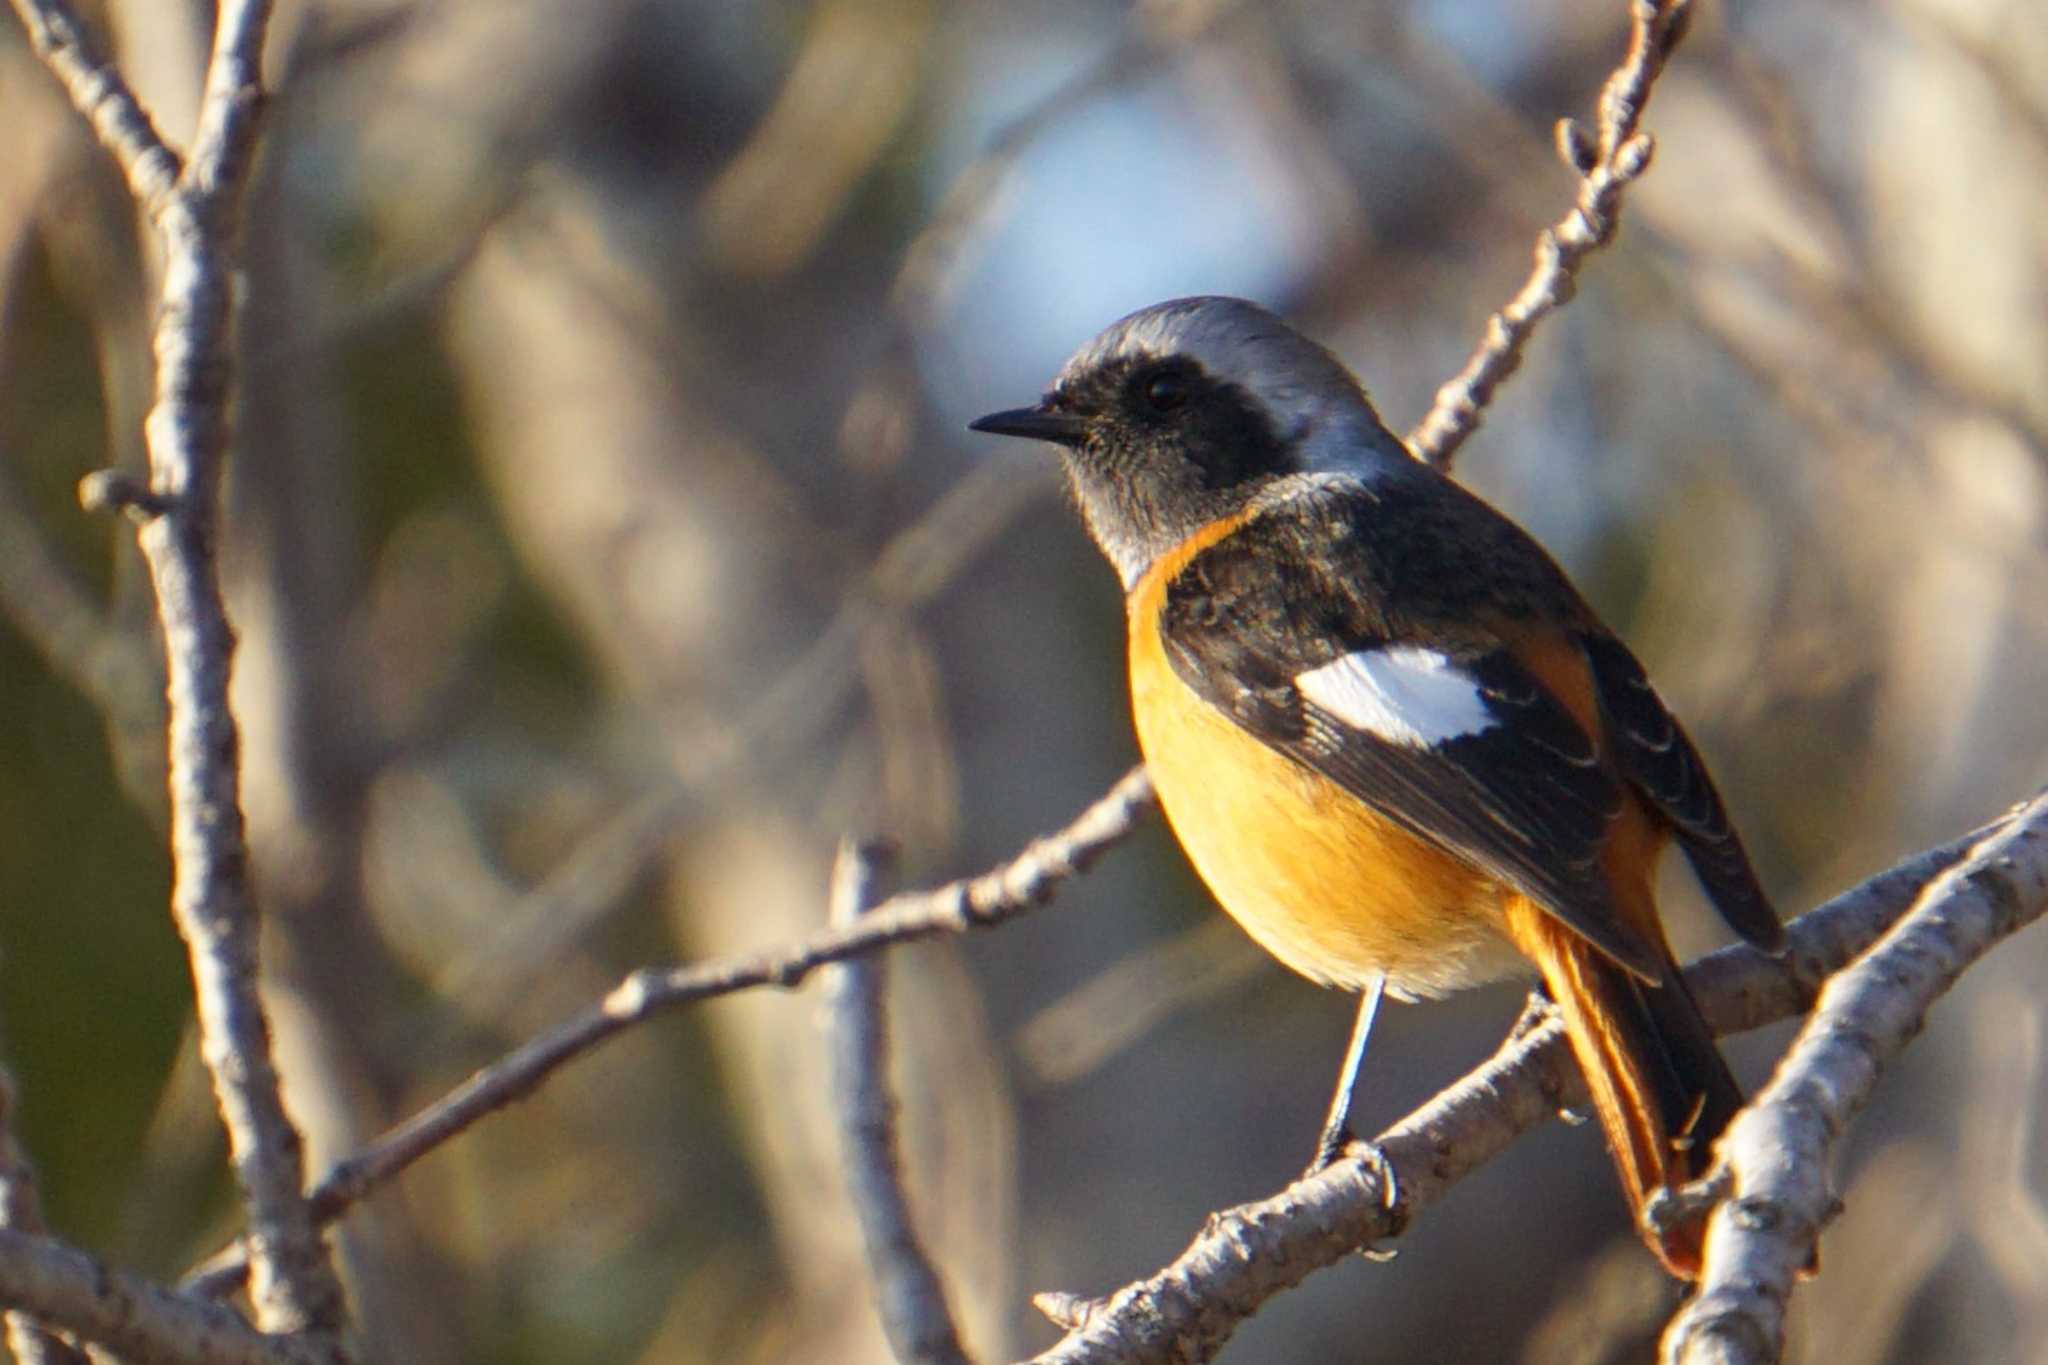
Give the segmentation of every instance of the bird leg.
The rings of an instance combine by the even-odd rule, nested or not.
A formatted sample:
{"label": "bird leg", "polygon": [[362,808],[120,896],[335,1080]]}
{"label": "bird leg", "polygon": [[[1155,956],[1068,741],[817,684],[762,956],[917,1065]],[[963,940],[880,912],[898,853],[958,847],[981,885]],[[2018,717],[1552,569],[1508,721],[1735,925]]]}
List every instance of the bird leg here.
{"label": "bird leg", "polygon": [[1357,1140],[1350,1124],[1356,1088],[1385,986],[1385,974],[1378,974],[1367,986],[1361,996],[1345,1059],[1319,1140],[1315,1156],[1307,1173],[1312,1175],[1325,1169],[1343,1156],[1347,1146]]}

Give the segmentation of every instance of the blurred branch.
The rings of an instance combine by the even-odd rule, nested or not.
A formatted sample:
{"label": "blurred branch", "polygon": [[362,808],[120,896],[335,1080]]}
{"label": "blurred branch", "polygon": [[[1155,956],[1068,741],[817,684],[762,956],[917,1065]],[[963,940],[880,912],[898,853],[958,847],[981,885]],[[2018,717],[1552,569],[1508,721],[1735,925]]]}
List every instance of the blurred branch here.
{"label": "blurred branch", "polygon": [[[15,1136],[13,1121],[15,1097],[13,1076],[0,1071],[0,1229],[31,1235],[44,1233],[34,1173]],[[46,1329],[30,1315],[16,1310],[5,1312],[5,1339],[17,1365],[84,1365],[88,1357],[67,1342]]]}
{"label": "blurred branch", "polygon": [[994,456],[956,480],[915,522],[891,538],[864,568],[856,568],[835,612],[803,654],[782,670],[741,713],[709,730],[678,769],[684,785],[702,792],[744,768],[759,768],[813,740],[821,720],[851,683],[861,638],[876,624],[896,619],[936,597],[1030,506],[1056,488],[1056,472],[1043,460],[1028,452],[1023,458]]}
{"label": "blurred branch", "polygon": [[621,902],[664,846],[674,837],[687,803],[688,791],[670,785],[641,795],[603,821],[554,865],[538,883],[495,911],[491,932],[475,941],[471,952],[451,956],[431,981],[432,994],[463,1010],[474,1010],[532,989],[535,978],[559,967],[560,958]]}
{"label": "blurred branch", "polygon": [[2048,109],[2036,84],[2016,68],[2013,50],[1967,28],[1956,16],[1941,6],[1918,0],[1890,0],[1882,7],[1893,16],[1945,43],[1976,70],[1986,88],[1998,98],[2002,109],[2018,125],[2014,131],[2041,147],[2048,148]]}
{"label": "blurred branch", "polygon": [[1136,6],[1124,34],[1104,55],[1035,100],[996,129],[973,158],[953,176],[935,209],[905,248],[888,290],[886,322],[880,352],[849,403],[841,425],[841,451],[850,464],[874,469],[902,454],[910,427],[906,418],[915,384],[914,337],[934,324],[966,271],[973,248],[1001,218],[1010,181],[1026,151],[1040,136],[1093,101],[1124,91],[1244,8],[1244,0],[1158,0]]}
{"label": "blurred branch", "polygon": [[621,902],[625,885],[640,873],[679,826],[692,801],[707,798],[740,771],[769,766],[812,740],[840,694],[850,686],[851,664],[864,636],[934,598],[1029,506],[1053,490],[1054,470],[1034,454],[991,456],[957,480],[917,520],[889,540],[844,592],[837,610],[806,651],[784,669],[733,719],[712,730],[670,781],[640,795],[559,860],[540,882],[494,917],[495,929],[466,953],[450,957],[434,978],[433,993],[463,1006],[519,992],[536,972],[550,969],[560,951],[587,933]]}
{"label": "blurred branch", "polygon": [[1016,1030],[1012,1044],[1021,1071],[1035,1084],[1068,1084],[1097,1069],[1169,1018],[1243,987],[1254,975],[1268,970],[1270,961],[1228,916],[1209,915],[1187,930],[1150,943],[1109,966],[1038,1011]]}
{"label": "blurred branch", "polygon": [[1963,1182],[1963,1222],[2008,1296],[2016,1323],[2016,1355],[2030,1359],[2048,1358],[2048,1204],[2033,1187],[2039,1122],[2048,1103],[2048,1077],[2041,1068],[2044,1009],[2032,992],[2009,984],[1975,1003],[1973,1094],[1967,1110],[1984,1120],[1964,1135],[1960,1160]]}
{"label": "blurred branch", "polygon": [[[1915,1138],[1885,1138],[1874,1133],[1869,1136],[1883,1144],[1860,1164],[1846,1193],[1844,1216],[1831,1228],[1826,1274],[1811,1281],[1789,1351],[1795,1360],[1811,1360],[1811,1352],[1802,1352],[1796,1338],[1825,1345],[1827,1365],[1889,1365],[1907,1322],[1927,1304],[1926,1294],[1961,1242],[1962,1212],[1953,1192],[1957,1164],[1942,1143]],[[1635,1343],[1649,1344],[1672,1316],[1666,1295],[1654,1315],[1664,1321],[1636,1334]],[[2015,1353],[2013,1359],[2039,1359],[2039,1354]]]}
{"label": "blurred branch", "polygon": [[[1771,296],[1804,310],[1813,327],[1849,355],[1865,352],[1875,361],[1860,387],[1864,394],[1831,396],[1832,404],[1854,410],[1863,441],[1895,441],[1918,454],[1921,442],[1900,433],[1888,402],[1905,386],[1921,391],[1926,406],[1982,413],[2007,426],[2038,458],[2048,462],[2048,430],[2022,400],[2001,391],[1937,344],[1878,283],[1885,273],[1870,242],[1857,229],[1844,191],[1821,169],[1820,132],[1798,113],[1797,77],[1733,51],[1728,54],[1737,111],[1755,130],[1755,141],[1777,179],[1768,188],[1788,194],[1807,219],[1823,227],[1828,245],[1826,269],[1802,254],[1757,250],[1740,251],[1711,229],[1702,233],[1698,249],[1717,251]],[[1951,22],[1897,2],[1890,8],[1908,21],[1923,24],[1979,67],[1988,87],[2021,117],[2022,98],[1994,75],[1997,61]],[[1802,348],[1779,348],[1761,367],[1773,389],[1790,389],[1783,379],[1789,367],[1813,368],[1811,340]],[[1726,338],[1727,350],[1740,363],[1756,368],[1754,337],[1745,346],[1713,309],[1701,309],[1704,325]]]}
{"label": "blurred branch", "polygon": [[1567,216],[1538,235],[1534,269],[1517,295],[1488,320],[1483,340],[1459,374],[1439,389],[1431,411],[1406,439],[1415,455],[1440,470],[1448,468],[1465,439],[1478,427],[1497,387],[1519,367],[1527,343],[1542,319],[1572,298],[1578,270],[1587,256],[1613,239],[1624,190],[1648,168],[1655,142],[1637,126],[1656,79],[1685,30],[1689,0],[1632,0],[1630,50],[1602,88],[1594,136],[1569,117],[1558,124],[1558,153],[1580,178],[1576,205]]}
{"label": "blurred branch", "polygon": [[1128,89],[1137,78],[1150,73],[1185,45],[1209,33],[1218,22],[1242,8],[1245,0],[1163,0],[1135,6],[1132,30],[1099,60],[1052,89],[995,131],[979,154],[956,176],[930,219],[909,245],[890,289],[890,311],[902,328],[929,325],[959,276],[976,230],[993,216],[992,206],[1000,203],[1008,180],[1026,149],[1049,128],[1095,99]]}
{"label": "blurred branch", "polygon": [[[827,989],[833,1039],[833,1087],[851,1199],[860,1222],[883,1327],[897,1359],[907,1365],[967,1365],[942,1283],[917,1235],[904,1186],[896,1134],[896,1105],[888,1087],[889,1051],[885,1018],[885,965],[880,959],[849,959],[830,968]],[[835,928],[852,928],[869,912],[890,856],[886,847],[842,842],[832,879],[830,920]]]}
{"label": "blurred branch", "polygon": [[[827,928],[791,949],[670,969],[646,969],[633,973],[601,1001],[473,1075],[460,1087],[330,1170],[311,1194],[312,1207],[321,1222],[330,1220],[402,1170],[485,1116],[529,1095],[562,1066],[641,1022],[698,1001],[760,986],[794,987],[820,967],[906,942],[999,925],[1034,907],[1131,834],[1154,801],[1149,778],[1136,768],[1062,830],[1034,841],[1017,857],[975,878],[954,881],[936,889],[893,896],[851,926]],[[232,1292],[246,1273],[246,1243],[240,1241],[209,1260],[187,1282],[197,1292],[214,1295]]]}
{"label": "blurred branch", "polygon": [[[1374,1163],[1353,1155],[1265,1200],[1212,1215],[1204,1230],[1170,1266],[1103,1299],[1043,1294],[1037,1301],[1070,1335],[1036,1360],[1041,1365],[1079,1365],[1083,1362],[1179,1362],[1210,1359],[1240,1323],[1273,1296],[1363,1247],[1399,1235],[1414,1215],[1443,1197],[1459,1180],[1507,1148],[1521,1133],[1584,1097],[1582,1079],[1565,1046],[1562,1025],[1555,1016],[1514,1035],[1486,1062],[1377,1138],[1400,1195],[1391,1205]],[[1717,1033],[1753,1028],[1804,1010],[1823,981],[1877,938],[1934,879],[1990,837],[2015,828],[2020,815],[2011,813],[1967,837],[1915,856],[1788,925],[1786,950],[1777,958],[1742,944],[1713,953],[1687,971],[1687,982]],[[2035,914],[2048,894],[2048,845],[2035,851]]]}
{"label": "blurred branch", "polygon": [[2048,901],[2048,795],[2038,796],[1926,888],[1910,912],[1856,962],[1827,983],[1812,1014],[1772,1080],[1732,1124],[1720,1144],[1718,1169],[1710,1179],[1727,1190],[1711,1221],[1699,1293],[1673,1321],[1664,1338],[1664,1359],[1676,1365],[1717,1365],[1778,1360],[1783,1348],[1785,1309],[1796,1278],[1811,1264],[1821,1228],[1839,1208],[1829,1183],[1832,1150],[1890,1062],[1923,1027],[1926,1013],[1968,967],[2009,935],[2038,918]]}
{"label": "blurred branch", "polygon": [[221,597],[215,535],[222,466],[229,441],[229,379],[232,361],[234,245],[263,102],[260,66],[270,7],[266,0],[235,0],[220,8],[193,153],[181,168],[117,72],[91,58],[76,18],[59,0],[15,0],[34,43],[116,158],[161,236],[167,264],[155,338],[157,400],[145,424],[152,479],[146,492],[103,478],[91,483],[100,493],[124,493],[155,588],[166,648],[174,885],[171,906],[191,957],[202,1042],[258,1251],[251,1290],[261,1327],[281,1331],[337,1332],[344,1312],[341,1288],[305,1198],[301,1140],[283,1106],[269,1026],[257,988],[257,929],[239,795],[239,733],[227,700],[234,640]]}
{"label": "blurred branch", "polygon": [[937,8],[921,0],[828,0],[811,8],[805,34],[774,101],[740,151],[705,190],[700,206],[709,254],[722,268],[744,277],[787,273],[808,258],[831,223],[842,213],[853,190],[881,156],[912,106],[917,70],[935,25]]}

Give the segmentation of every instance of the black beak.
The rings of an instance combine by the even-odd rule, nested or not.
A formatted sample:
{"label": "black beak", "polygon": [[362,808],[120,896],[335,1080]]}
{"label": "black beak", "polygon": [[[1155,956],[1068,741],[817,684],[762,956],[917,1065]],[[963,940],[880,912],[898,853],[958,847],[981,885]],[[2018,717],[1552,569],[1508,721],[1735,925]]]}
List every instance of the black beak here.
{"label": "black beak", "polygon": [[1085,441],[1088,425],[1085,418],[1046,410],[1043,406],[1003,411],[987,415],[968,424],[970,430],[1001,435],[1041,440],[1075,447]]}

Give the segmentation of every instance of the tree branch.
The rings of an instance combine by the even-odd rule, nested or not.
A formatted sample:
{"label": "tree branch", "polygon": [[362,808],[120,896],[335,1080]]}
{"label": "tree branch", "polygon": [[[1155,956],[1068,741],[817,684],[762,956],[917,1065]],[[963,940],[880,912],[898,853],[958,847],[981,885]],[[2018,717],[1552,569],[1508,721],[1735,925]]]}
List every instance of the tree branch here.
{"label": "tree branch", "polygon": [[102,144],[112,153],[138,203],[153,217],[175,190],[183,170],[179,156],[163,140],[151,120],[117,69],[98,57],[66,0],[13,0],[35,52],[63,85],[75,108],[88,120]]}
{"label": "tree branch", "polygon": [[[861,1226],[885,1334],[898,1361],[910,1365],[968,1365],[940,1278],[917,1236],[904,1186],[896,1135],[895,1104],[888,1083],[889,1051],[885,1018],[885,963],[856,957],[828,968],[827,996],[833,1045],[833,1087],[850,1196]],[[847,841],[841,846],[832,879],[831,924],[851,928],[869,911],[887,854],[884,848]]]}
{"label": "tree branch", "polygon": [[337,1332],[344,1316],[341,1288],[306,1199],[300,1137],[284,1108],[257,982],[257,930],[240,802],[239,734],[228,700],[233,644],[219,583],[215,522],[228,443],[235,242],[263,96],[259,69],[270,0],[225,0],[219,12],[194,151],[182,169],[116,71],[90,56],[75,15],[59,0],[15,0],[38,50],[115,156],[162,238],[165,256],[163,293],[155,332],[156,398],[144,426],[152,478],[146,496],[129,499],[165,629],[174,915],[191,959],[203,1056],[209,1067],[256,1248],[251,1288],[260,1326],[277,1332]]}
{"label": "tree branch", "polygon": [[0,1229],[0,1289],[11,1306],[137,1362],[174,1362],[178,1365],[327,1365],[333,1359],[314,1339],[301,1336],[267,1336],[254,1330],[230,1309],[166,1290],[136,1276],[114,1270],[88,1254],[56,1242],[9,1229]]}
{"label": "tree branch", "polygon": [[1719,1171],[1710,1179],[1728,1190],[1711,1220],[1700,1290],[1670,1325],[1664,1340],[1664,1359],[1676,1365],[1724,1365],[1776,1361],[1783,1350],[1784,1316],[1793,1285],[1813,1257],[1821,1228],[1839,1208],[1828,1180],[1834,1146],[1872,1092],[1884,1068],[1923,1027],[1926,1013],[1966,969],[2003,939],[2040,916],[2048,900],[2048,796],[2040,796],[1928,886],[1908,914],[1855,962],[1828,982],[1811,1017],[1767,1086],[1736,1119],[1719,1145]]}
{"label": "tree branch", "polygon": [[1562,119],[1557,127],[1559,156],[1580,176],[1576,203],[1570,213],[1537,236],[1534,268],[1519,293],[1489,319],[1481,342],[1458,375],[1439,389],[1432,409],[1406,438],[1413,454],[1440,470],[1448,468],[1461,444],[1477,429],[1497,387],[1516,370],[1539,322],[1573,297],[1577,272],[1587,256],[1614,238],[1624,190],[1649,166],[1654,144],[1651,135],[1636,130],[1657,76],[1686,29],[1689,0],[1632,0],[1630,49],[1604,85],[1598,106],[1596,135],[1590,137],[1576,120]]}
{"label": "tree branch", "polygon": [[[926,891],[893,896],[851,926],[829,928],[794,946],[775,952],[666,969],[643,969],[630,975],[602,1000],[474,1074],[464,1084],[328,1171],[310,1198],[315,1216],[324,1223],[478,1120],[531,1094],[556,1070],[639,1023],[698,1001],[760,986],[795,987],[819,967],[877,951],[895,944],[1002,924],[1049,898],[1060,885],[1087,869],[1100,855],[1129,836],[1155,800],[1143,767],[1134,769],[1065,828],[1033,842],[1017,857],[984,874]],[[208,1260],[186,1283],[206,1295],[232,1292],[246,1272],[246,1245],[239,1242]]]}
{"label": "tree branch", "polygon": [[[14,1133],[13,1115],[15,1099],[13,1076],[0,1070],[0,1228],[39,1237],[44,1229],[33,1170]],[[69,1343],[50,1331],[29,1314],[9,1309],[4,1315],[6,1343],[17,1365],[86,1365],[86,1356]]]}
{"label": "tree branch", "polygon": [[[1273,1296],[1358,1249],[1398,1235],[1414,1215],[1444,1196],[1457,1181],[1508,1147],[1520,1133],[1584,1098],[1582,1079],[1565,1045],[1561,1023],[1553,1015],[1532,1029],[1515,1033],[1492,1058],[1376,1139],[1394,1175],[1400,1201],[1391,1207],[1371,1162],[1348,1158],[1268,1199],[1219,1213],[1170,1266],[1101,1300],[1041,1295],[1040,1306],[1071,1330],[1035,1365],[1079,1365],[1083,1362],[1184,1362],[1210,1359],[1240,1323]],[[1828,975],[1853,958],[1911,904],[1919,891],[1985,837],[2011,824],[2011,815],[1972,835],[1909,859],[1793,922],[1781,958],[1739,944],[1710,955],[1687,972],[1687,980],[1710,1023],[1722,1033],[1760,1026],[1805,1008]],[[2031,854],[2048,867],[2048,848],[2030,847]]]}

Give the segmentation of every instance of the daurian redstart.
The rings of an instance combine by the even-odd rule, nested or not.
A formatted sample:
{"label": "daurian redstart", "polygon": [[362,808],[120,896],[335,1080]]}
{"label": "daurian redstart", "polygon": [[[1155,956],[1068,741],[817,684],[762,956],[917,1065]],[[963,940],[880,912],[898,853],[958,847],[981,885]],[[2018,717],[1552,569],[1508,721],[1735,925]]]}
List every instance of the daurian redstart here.
{"label": "daurian redstart", "polygon": [[1507,518],[1409,454],[1340,361],[1259,306],[1206,296],[1163,303],[1123,318],[1074,355],[1039,405],[982,417],[973,429],[1057,444],[1086,525],[1120,576],[1127,596],[1130,682],[1139,743],[1171,827],[1221,903],[1262,947],[1315,982],[1400,998],[1434,997],[1536,966],[1564,1019],[1643,1238],[1676,1276],[1697,1277],[1702,1229],[1698,1222],[1653,1229],[1642,1213],[1656,1191],[1698,1175],[1742,1097],[1671,957],[1654,898],[1655,864],[1674,837],[1721,916],[1751,943],[1776,948],[1782,929],[1699,755],[1626,646],[1602,624],[1548,554]]}

